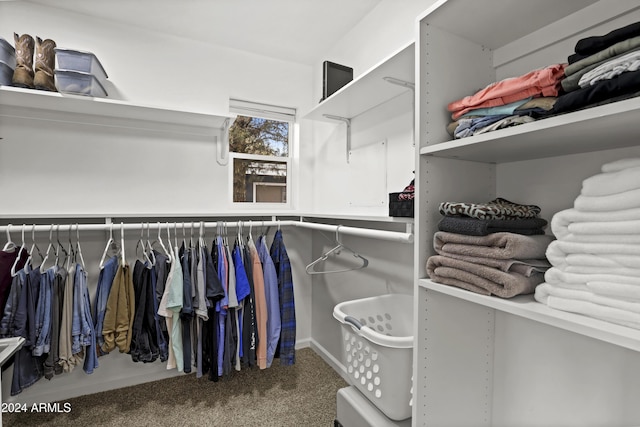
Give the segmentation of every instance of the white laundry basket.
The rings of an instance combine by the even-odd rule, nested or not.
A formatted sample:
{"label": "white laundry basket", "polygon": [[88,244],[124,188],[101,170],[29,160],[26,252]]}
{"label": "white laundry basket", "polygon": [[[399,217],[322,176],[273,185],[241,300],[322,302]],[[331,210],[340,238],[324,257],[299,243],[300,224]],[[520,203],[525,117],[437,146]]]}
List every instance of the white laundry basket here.
{"label": "white laundry basket", "polygon": [[411,417],[411,388],[413,333],[413,297],[409,295],[391,294],[344,302],[335,306],[333,315],[342,325],[342,336],[343,360],[351,384],[358,388],[369,400],[389,418],[398,421]]}

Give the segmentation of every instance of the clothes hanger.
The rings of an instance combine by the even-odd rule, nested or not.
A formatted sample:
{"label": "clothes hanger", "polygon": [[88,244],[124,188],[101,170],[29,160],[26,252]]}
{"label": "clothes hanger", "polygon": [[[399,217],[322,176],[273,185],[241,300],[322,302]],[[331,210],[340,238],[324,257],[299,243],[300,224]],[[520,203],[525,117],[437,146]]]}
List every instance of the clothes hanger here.
{"label": "clothes hanger", "polygon": [[77,222],[76,224],[76,252],[80,259],[81,265],[84,270],[85,268],[85,263],[84,261],[80,243],[79,232],[79,226]]}
{"label": "clothes hanger", "polygon": [[124,266],[126,265],[125,248],[124,243],[125,239],[124,234],[124,225],[122,221],[121,224],[120,234],[121,240],[121,255],[122,265]]}
{"label": "clothes hanger", "polygon": [[205,232],[204,221],[202,221],[200,222],[199,231],[199,239],[198,239],[200,247],[202,248],[206,247],[205,238]]}
{"label": "clothes hanger", "polygon": [[[163,241],[161,235],[162,228],[160,222],[157,223],[158,227],[158,238],[157,240],[161,247],[164,252],[164,255],[167,256],[167,263],[170,263],[172,258]],[[166,223],[167,229],[167,235],[169,243],[170,244],[169,228],[169,224],[168,222]]]}
{"label": "clothes hanger", "polygon": [[[24,238],[25,228],[25,224],[23,224],[21,237],[22,237],[20,249],[19,248],[18,254],[12,265],[10,272],[11,276],[15,277],[17,273],[16,270],[17,265],[19,262],[23,252],[24,252],[26,246]],[[29,260],[31,256],[30,253],[28,258]]]}
{"label": "clothes hanger", "polygon": [[16,249],[16,244],[11,240],[10,231],[9,231],[12,225],[13,224],[8,224],[6,228],[6,232],[7,242],[4,247],[3,251],[7,252],[11,252]]}
{"label": "clothes hanger", "polygon": [[144,225],[141,225],[141,234],[139,239],[136,244],[135,253],[137,258],[138,252],[138,248],[141,247],[142,249],[142,253],[144,261],[147,265],[151,264],[151,261],[149,257],[146,252],[146,246],[144,240],[143,241],[144,235]]}
{"label": "clothes hanger", "polygon": [[150,260],[150,264],[148,268],[151,268],[155,266],[156,262],[156,258],[154,253],[153,250],[150,239],[150,226],[148,222],[146,223],[147,231],[147,238],[146,242],[147,246],[147,253]]}
{"label": "clothes hanger", "polygon": [[40,249],[35,240],[35,224],[33,224],[32,227],[31,235],[32,239],[32,245],[29,251],[30,255],[29,261],[30,261],[33,255],[34,251],[34,249],[36,250],[42,262],[44,259]]}
{"label": "clothes hanger", "polygon": [[106,256],[107,253],[111,246],[115,242],[113,238],[113,223],[110,224],[109,233],[109,238],[105,246],[99,265],[99,269],[102,270],[104,267],[104,263]]}
{"label": "clothes hanger", "polygon": [[[44,272],[44,266],[49,257],[50,252],[53,248],[53,244],[52,240],[53,234],[54,225],[52,224],[51,224],[49,236],[49,243],[45,253],[45,256],[41,264],[40,269],[41,273]],[[58,261],[57,250],[56,248],[56,261],[54,265],[58,265]]]}
{"label": "clothes hanger", "polygon": [[59,265],[59,260],[60,250],[63,252],[65,257],[62,263],[63,264],[67,263],[67,268],[68,268],[71,261],[71,256],[64,247],[60,241],[59,236],[59,230],[60,226],[59,223],[56,227],[56,242],[57,242],[55,255],[56,257],[55,265]]}
{"label": "clothes hanger", "polygon": [[[368,266],[369,262],[366,258],[360,255],[351,249],[347,247],[341,242],[339,234],[340,225],[338,225],[336,229],[336,235],[335,239],[337,243],[335,247],[326,252],[317,259],[305,267],[306,272],[311,275],[316,274],[338,273],[362,269]],[[330,255],[334,254],[339,255],[343,250],[347,250],[357,259],[362,263],[358,266],[344,269],[334,270],[317,270],[316,267],[328,259]]]}

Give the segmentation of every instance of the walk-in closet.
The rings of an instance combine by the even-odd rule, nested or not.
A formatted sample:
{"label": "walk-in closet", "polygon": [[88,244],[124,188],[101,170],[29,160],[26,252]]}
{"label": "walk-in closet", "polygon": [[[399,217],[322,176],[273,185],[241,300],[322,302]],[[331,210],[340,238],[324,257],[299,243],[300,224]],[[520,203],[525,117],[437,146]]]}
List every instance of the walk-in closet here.
{"label": "walk-in closet", "polygon": [[640,103],[640,4],[631,0],[510,1],[506,0],[309,0],[172,1],[0,0],[0,425],[235,425],[359,427],[436,426],[640,426],[640,273],[640,152],[637,113]]}

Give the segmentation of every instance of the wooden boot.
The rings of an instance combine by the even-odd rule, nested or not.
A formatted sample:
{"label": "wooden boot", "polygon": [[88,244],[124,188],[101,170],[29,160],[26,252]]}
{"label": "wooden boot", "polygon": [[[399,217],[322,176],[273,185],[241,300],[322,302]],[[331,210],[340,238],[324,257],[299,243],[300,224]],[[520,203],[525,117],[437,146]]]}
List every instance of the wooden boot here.
{"label": "wooden boot", "polygon": [[51,91],[56,91],[54,80],[55,54],[54,48],[56,47],[56,43],[52,40],[49,39],[43,40],[36,36],[35,72],[34,85],[36,89]]}
{"label": "wooden boot", "polygon": [[34,49],[34,40],[29,34],[23,34],[22,36],[18,36],[18,34],[14,33],[15,46],[16,66],[13,76],[12,81],[13,86],[28,88],[34,88],[34,83],[33,81],[34,77],[33,65]]}

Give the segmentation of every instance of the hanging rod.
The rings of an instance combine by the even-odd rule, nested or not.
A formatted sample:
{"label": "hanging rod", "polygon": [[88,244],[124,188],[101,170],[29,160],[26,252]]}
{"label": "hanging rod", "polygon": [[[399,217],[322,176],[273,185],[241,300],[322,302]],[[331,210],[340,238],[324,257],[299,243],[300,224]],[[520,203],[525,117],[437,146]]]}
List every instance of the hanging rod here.
{"label": "hanging rod", "polygon": [[[198,228],[202,224],[206,228],[216,228],[220,225],[224,225],[229,228],[236,228],[240,225],[246,228],[253,225],[262,227],[281,226],[279,227],[291,226],[316,230],[334,232],[339,228],[339,233],[357,236],[404,243],[413,243],[414,234],[407,228],[407,232],[399,232],[358,227],[352,227],[293,220],[288,220],[242,221],[227,222],[223,221],[213,222],[190,221],[186,222],[168,222],[173,226],[180,228]],[[63,231],[79,229],[81,231],[138,230],[147,228],[156,230],[160,227],[166,227],[167,221],[162,222],[124,223],[80,224],[60,224],[59,229]],[[25,231],[47,232],[51,230],[52,224],[29,225],[25,223],[24,227]],[[23,229],[23,225],[9,225],[0,226],[0,233],[18,232]],[[55,224],[56,229],[59,224]]]}

